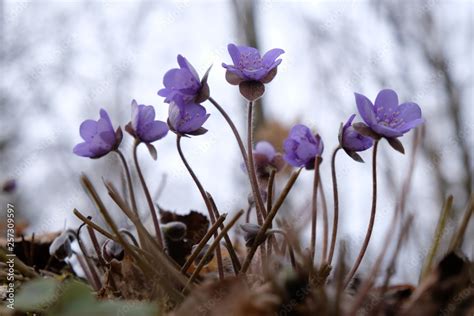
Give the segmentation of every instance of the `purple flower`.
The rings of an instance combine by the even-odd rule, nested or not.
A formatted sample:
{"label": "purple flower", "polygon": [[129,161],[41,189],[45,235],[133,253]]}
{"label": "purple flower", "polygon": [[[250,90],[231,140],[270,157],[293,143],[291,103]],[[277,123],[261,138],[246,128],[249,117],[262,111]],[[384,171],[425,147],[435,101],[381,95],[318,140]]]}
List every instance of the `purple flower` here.
{"label": "purple flower", "polygon": [[410,130],[425,122],[422,116],[420,107],[412,102],[408,102],[398,105],[398,97],[395,91],[389,89],[385,89],[378,92],[374,106],[369,99],[363,95],[355,93],[355,97],[358,110],[361,116],[370,129],[380,137],[393,138],[399,137]]}
{"label": "purple flower", "polygon": [[344,125],[341,132],[340,137],[340,143],[343,148],[348,151],[363,151],[372,147],[373,143],[373,139],[369,137],[362,135],[358,132],[352,127],[352,123],[356,115],[354,113]]}
{"label": "purple flower", "polygon": [[202,126],[207,119],[211,115],[206,113],[206,109],[202,105],[194,103],[190,103],[180,107],[175,102],[171,102],[169,106],[169,111],[168,124],[171,130],[176,133],[182,135],[199,135],[203,134],[208,131],[204,128]]}
{"label": "purple flower", "polygon": [[308,169],[313,169],[316,157],[321,156],[324,149],[324,145],[319,135],[314,135],[309,128],[304,125],[298,124],[293,127],[290,132],[288,137],[284,142],[285,160],[291,165],[297,167],[304,167]]}
{"label": "purple flower", "polygon": [[166,123],[162,121],[155,120],[155,111],[153,107],[154,106],[138,105],[134,99],[132,102],[132,119],[130,123],[125,128],[127,132],[141,141],[148,144],[158,140],[166,136],[169,129]]}
{"label": "purple flower", "polygon": [[269,51],[262,57],[256,48],[244,46],[237,46],[234,44],[228,44],[228,51],[234,64],[232,65],[228,65],[222,62],[222,66],[227,69],[226,75],[226,79],[230,84],[239,85],[240,91],[242,95],[251,101],[255,100],[262,96],[265,90],[263,83],[269,83],[275,76],[277,72],[277,66],[281,63],[282,59],[276,59],[285,52],[281,49],[276,48]]}
{"label": "purple flower", "polygon": [[209,88],[207,84],[208,70],[202,80],[202,82],[193,66],[189,63],[187,59],[180,55],[178,55],[177,60],[180,67],[169,70],[165,75],[163,79],[164,88],[158,91],[158,95],[165,97],[165,102],[168,103],[175,101],[180,106],[184,104],[193,102],[198,103],[205,101],[209,95]]}
{"label": "purple flower", "polygon": [[99,121],[89,120],[84,121],[80,126],[80,135],[85,141],[76,145],[73,150],[74,153],[79,156],[93,158],[98,158],[103,156],[113,150],[117,149],[121,142],[122,138],[122,132],[120,126],[115,132],[110,119],[109,116],[105,110],[101,108]]}
{"label": "purple flower", "polygon": [[253,152],[254,163],[256,168],[256,171],[259,176],[268,177],[271,169],[275,169],[276,172],[280,171],[284,166],[285,164],[281,154],[277,153],[275,149],[269,142],[265,141],[261,141],[257,143]]}
{"label": "purple flower", "polygon": [[234,65],[229,65],[222,63],[223,67],[233,74],[237,75],[241,80],[248,81],[260,81],[264,83],[270,82],[264,79],[269,75],[272,70],[276,69],[282,60],[277,58],[285,52],[281,49],[273,49],[269,51],[262,57],[256,48],[244,46],[237,46],[234,44],[228,44],[228,51],[233,61]]}

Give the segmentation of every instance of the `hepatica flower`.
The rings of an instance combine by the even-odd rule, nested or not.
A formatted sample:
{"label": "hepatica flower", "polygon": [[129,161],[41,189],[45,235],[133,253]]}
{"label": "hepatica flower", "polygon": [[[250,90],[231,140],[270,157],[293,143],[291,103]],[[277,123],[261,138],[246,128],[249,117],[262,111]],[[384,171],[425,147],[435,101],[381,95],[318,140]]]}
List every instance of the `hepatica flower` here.
{"label": "hepatica flower", "polygon": [[267,177],[270,175],[270,171],[273,169],[277,172],[281,170],[284,167],[285,163],[281,154],[277,153],[275,149],[269,142],[265,141],[261,141],[257,143],[253,152],[254,162],[256,169],[257,175],[263,177]]}
{"label": "hepatica flower", "polygon": [[[277,153],[273,145],[266,141],[259,141],[255,146],[253,153],[254,163],[257,176],[261,178],[269,178],[271,170],[275,170],[277,172],[283,169],[285,165],[285,162],[282,155],[279,153]],[[242,170],[246,171],[246,167],[244,163],[241,164]]]}
{"label": "hepatica flower", "polygon": [[388,139],[396,138],[401,136],[410,130],[425,122],[422,116],[420,107],[416,103],[410,102],[403,103],[399,105],[398,97],[395,91],[388,89],[384,89],[379,92],[377,96],[374,105],[368,98],[363,95],[355,93],[355,97],[358,110],[363,120],[374,133],[380,137],[384,137]]}
{"label": "hepatica flower", "polygon": [[126,131],[136,138],[141,142],[149,144],[158,140],[166,136],[169,130],[168,126],[165,122],[161,121],[155,120],[155,111],[153,107],[154,106],[138,105],[134,99],[132,102],[132,119],[130,123],[125,127]]}
{"label": "hepatica flower", "polygon": [[207,119],[211,115],[206,113],[206,109],[202,105],[194,103],[187,104],[184,106],[178,106],[175,102],[171,102],[169,106],[169,111],[168,124],[171,130],[179,135],[195,135],[195,136],[203,134],[208,131],[202,126]]}
{"label": "hepatica flower", "polygon": [[364,136],[358,132],[352,127],[352,123],[356,115],[354,114],[349,117],[347,122],[343,126],[341,123],[341,128],[339,134],[339,141],[340,145],[348,155],[356,161],[363,162],[362,158],[356,153],[365,150],[373,146],[373,139],[370,137]]}
{"label": "hepatica flower", "polygon": [[313,169],[314,167],[316,157],[321,156],[324,149],[324,145],[319,135],[314,135],[309,128],[302,124],[298,124],[293,127],[290,132],[288,137],[284,142],[285,160],[291,165],[297,167],[304,167],[307,169]]}
{"label": "hepatica flower", "polygon": [[164,88],[158,91],[158,95],[165,97],[165,102],[167,103],[176,102],[179,106],[189,103],[200,103],[206,100],[209,96],[209,88],[207,84],[207,79],[210,68],[207,71],[202,80],[200,80],[198,75],[193,66],[189,63],[187,59],[180,55],[178,55],[177,60],[180,67],[169,70],[165,75],[163,79]]}
{"label": "hepatica flower", "polygon": [[227,69],[226,75],[226,79],[230,84],[239,85],[241,94],[246,98],[251,101],[255,100],[261,96],[265,92],[264,84],[270,82],[275,76],[277,72],[277,66],[281,63],[282,59],[276,59],[285,52],[282,49],[276,48],[269,51],[261,57],[260,54],[256,48],[244,46],[237,46],[234,44],[228,44],[228,51],[232,59],[234,65],[228,65],[222,62],[222,66]]}
{"label": "hepatica flower", "polygon": [[73,152],[79,156],[93,158],[99,158],[118,148],[122,139],[122,132],[120,126],[115,132],[108,114],[104,109],[100,109],[100,117],[98,121],[90,120],[84,121],[80,126],[80,134],[84,141],[74,147]]}

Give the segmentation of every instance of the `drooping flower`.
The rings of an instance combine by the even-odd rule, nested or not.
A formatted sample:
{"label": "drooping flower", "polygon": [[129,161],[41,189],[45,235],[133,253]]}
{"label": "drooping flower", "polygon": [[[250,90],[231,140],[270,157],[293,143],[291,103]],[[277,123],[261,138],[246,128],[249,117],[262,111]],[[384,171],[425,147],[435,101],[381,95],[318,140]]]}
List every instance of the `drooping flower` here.
{"label": "drooping flower", "polygon": [[204,128],[202,126],[211,114],[206,114],[206,109],[202,105],[194,103],[190,103],[180,107],[175,102],[171,102],[169,106],[169,111],[168,124],[171,130],[176,133],[182,135],[199,135],[203,134],[208,131]]}
{"label": "drooping flower", "polygon": [[[416,103],[410,102],[403,103],[399,105],[398,97],[395,91],[388,89],[384,89],[379,92],[375,100],[375,106],[369,99],[363,95],[355,93],[355,98],[358,110],[362,118],[367,125],[374,133],[380,137],[384,137],[388,139],[396,138],[401,136],[410,130],[416,127],[424,122],[420,108]],[[360,132],[363,129],[357,128]]]}
{"label": "drooping flower", "polygon": [[341,128],[339,134],[339,141],[340,145],[348,155],[356,161],[363,162],[362,158],[355,152],[357,152],[366,150],[373,146],[373,138],[362,135],[353,128],[352,123],[356,115],[354,114],[349,117],[349,119],[343,126],[341,122]]}
{"label": "drooping flower", "polygon": [[174,68],[170,70],[164,75],[163,82],[165,88],[158,91],[158,95],[165,97],[165,102],[168,103],[175,102],[180,106],[189,103],[200,103],[206,100],[209,96],[209,88],[207,83],[207,79],[210,67],[202,79],[200,81],[199,76],[193,66],[182,55],[178,55],[177,60],[180,68]]}
{"label": "drooping flower", "polygon": [[315,159],[321,156],[324,149],[324,145],[319,135],[314,135],[308,127],[299,123],[291,129],[288,137],[284,142],[285,160],[291,165],[297,167],[304,167],[307,169],[314,169]]}
{"label": "drooping flower", "polygon": [[[256,224],[250,223],[246,223],[241,225],[240,226],[240,227],[244,233],[243,235],[245,242],[246,247],[252,247],[259,232],[261,228],[261,226]],[[265,239],[259,242],[261,243],[266,240]]]}
{"label": "drooping flower", "polygon": [[264,93],[265,89],[263,84],[268,83],[274,78],[277,72],[277,66],[281,63],[282,59],[277,59],[280,55],[284,53],[284,50],[278,48],[272,49],[266,53],[261,58],[260,54],[256,48],[245,46],[237,46],[234,44],[228,44],[228,51],[234,64],[232,65],[228,65],[222,62],[222,66],[227,69],[226,75],[226,79],[230,84],[239,85],[239,88],[242,95],[251,101],[258,99]]}
{"label": "drooping flower", "polygon": [[138,105],[134,99],[132,102],[132,119],[130,123],[125,127],[126,131],[136,138],[140,141],[148,144],[156,141],[166,136],[169,130],[168,126],[165,122],[161,121],[155,120],[155,111],[152,105],[148,106],[142,104]]}
{"label": "drooping flower", "polygon": [[100,117],[98,121],[90,120],[84,121],[80,126],[80,135],[85,141],[76,145],[73,150],[74,153],[79,156],[93,158],[99,158],[118,148],[122,140],[122,132],[120,126],[115,132],[108,114],[104,109],[100,109]]}
{"label": "drooping flower", "polygon": [[284,159],[281,154],[276,152],[275,148],[267,141],[261,141],[257,143],[253,152],[254,163],[257,175],[264,178],[269,176],[272,169],[277,172],[281,170],[285,165]]}

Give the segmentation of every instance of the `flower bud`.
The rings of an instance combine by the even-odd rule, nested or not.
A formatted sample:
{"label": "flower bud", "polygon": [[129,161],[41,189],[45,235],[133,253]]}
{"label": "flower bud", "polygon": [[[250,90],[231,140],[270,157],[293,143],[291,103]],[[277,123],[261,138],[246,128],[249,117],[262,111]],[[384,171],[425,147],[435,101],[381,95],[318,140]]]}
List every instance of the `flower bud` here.
{"label": "flower bud", "polygon": [[53,256],[58,259],[58,260],[63,261],[67,258],[68,258],[72,255],[71,242],[71,236],[69,231],[64,232],[54,239],[49,248],[49,252],[51,256]]}
{"label": "flower bud", "polygon": [[[246,247],[252,247],[254,243],[259,231],[260,231],[261,227],[260,225],[250,223],[246,223],[246,224],[239,225],[244,232],[244,239],[246,243]],[[266,236],[264,239],[259,242],[262,243],[266,240]]]}
{"label": "flower bud", "polygon": [[106,240],[102,247],[102,256],[104,260],[108,263],[109,263],[114,259],[118,261],[121,261],[124,257],[124,250],[122,246],[118,243],[112,240]]}

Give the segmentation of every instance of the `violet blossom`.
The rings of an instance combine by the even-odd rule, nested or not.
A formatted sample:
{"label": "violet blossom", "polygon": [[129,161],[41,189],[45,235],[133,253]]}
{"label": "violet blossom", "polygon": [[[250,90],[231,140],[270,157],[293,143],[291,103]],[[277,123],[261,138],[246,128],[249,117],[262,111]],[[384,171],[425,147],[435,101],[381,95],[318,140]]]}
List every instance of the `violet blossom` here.
{"label": "violet blossom", "polygon": [[304,167],[307,169],[314,169],[315,159],[321,156],[324,149],[324,145],[319,135],[314,135],[308,127],[299,123],[293,127],[290,132],[288,137],[284,142],[285,160],[291,165],[295,167]]}
{"label": "violet blossom", "polygon": [[200,103],[206,100],[209,96],[209,88],[207,84],[207,79],[210,67],[202,79],[201,81],[198,74],[192,65],[182,55],[178,55],[177,60],[180,68],[174,68],[170,70],[164,75],[163,82],[165,88],[158,91],[158,95],[165,97],[165,102],[168,103],[175,102],[180,106],[190,103]]}
{"label": "violet blossom", "polygon": [[348,155],[356,161],[363,162],[362,158],[357,154],[357,152],[366,150],[373,146],[373,138],[365,136],[361,134],[353,128],[352,123],[356,115],[354,114],[349,117],[349,119],[343,126],[341,122],[341,128],[339,134],[339,141],[340,145]]}
{"label": "violet blossom", "polygon": [[190,103],[183,106],[179,106],[175,102],[171,102],[169,106],[169,111],[168,124],[171,130],[179,135],[195,135],[195,136],[203,134],[208,131],[202,126],[207,119],[211,115],[206,113],[206,109],[202,105],[194,103]]}
{"label": "violet blossom", "polygon": [[79,156],[93,158],[99,158],[118,148],[122,140],[122,132],[120,126],[115,132],[108,114],[104,109],[100,109],[100,117],[98,121],[90,120],[84,121],[80,126],[80,135],[85,141],[76,145],[73,150],[74,153]]}
{"label": "violet blossom", "polygon": [[[384,89],[379,92],[375,100],[375,105],[368,98],[361,94],[355,93],[355,98],[358,110],[362,118],[376,137],[384,137],[389,139],[399,137],[424,122],[420,108],[416,103],[410,102],[403,103],[399,105],[398,97],[395,91],[388,89]],[[359,125],[355,127],[362,131],[363,126]]]}
{"label": "violet blossom", "polygon": [[132,119],[130,123],[125,127],[126,131],[136,138],[141,142],[149,144],[158,140],[166,136],[169,130],[168,126],[165,122],[161,121],[155,120],[155,111],[152,105],[148,106],[142,104],[138,105],[134,99],[132,102]]}
{"label": "violet blossom", "polygon": [[280,55],[284,53],[284,50],[278,48],[272,49],[266,53],[261,58],[260,54],[256,48],[245,46],[238,46],[234,44],[228,44],[228,51],[233,61],[233,65],[228,65],[222,62],[222,66],[227,69],[226,75],[226,79],[230,84],[239,85],[240,91],[242,95],[251,101],[255,100],[261,96],[265,92],[264,84],[269,83],[275,76],[277,72],[277,66],[281,63],[282,59],[277,59]]}
{"label": "violet blossom", "polygon": [[272,169],[277,172],[281,170],[285,166],[285,162],[281,154],[276,152],[275,148],[269,142],[265,141],[261,141],[257,143],[253,152],[254,163],[257,175],[265,178],[269,176]]}

